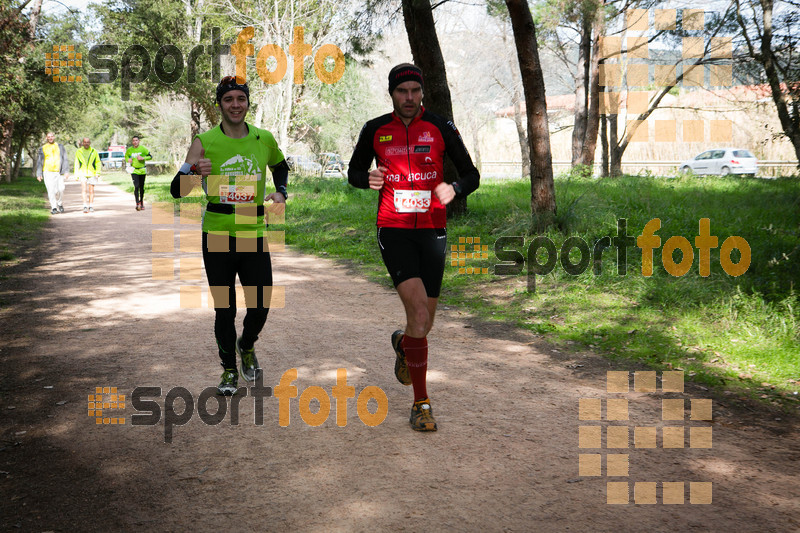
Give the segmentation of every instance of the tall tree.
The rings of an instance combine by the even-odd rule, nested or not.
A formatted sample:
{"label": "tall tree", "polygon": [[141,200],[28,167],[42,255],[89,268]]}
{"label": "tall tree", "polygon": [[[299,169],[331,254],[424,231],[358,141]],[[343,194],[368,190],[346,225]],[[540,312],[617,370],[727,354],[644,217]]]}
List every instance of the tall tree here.
{"label": "tall tree", "polygon": [[19,2],[13,0],[0,3],[0,54],[4,59],[0,64],[0,101],[4,102],[0,109],[0,179],[11,182],[12,174],[11,169],[13,149],[12,142],[16,121],[22,111],[19,100],[19,96],[23,90],[24,82],[23,64],[27,52],[32,46],[29,21],[23,12],[30,0]]}
{"label": "tall tree", "polygon": [[[252,28],[253,57],[249,63],[257,65],[247,77],[259,81],[251,86],[251,101],[255,107],[252,119],[255,125],[268,127],[275,135],[280,146],[288,146],[291,140],[301,139],[308,134],[312,125],[303,110],[318,103],[323,86],[315,72],[314,61],[315,54],[322,46],[346,40],[344,32],[352,15],[341,9],[341,5],[333,0],[252,0],[246,1],[228,2],[222,11],[238,25]],[[275,57],[265,57],[268,50],[280,54],[277,49],[284,50],[285,58],[280,67]],[[279,79],[278,74],[285,69],[285,74]],[[268,79],[262,83],[259,77]]]}
{"label": "tall tree", "polygon": [[[447,78],[445,64],[437,34],[430,0],[402,0],[403,16],[414,63],[422,69],[425,83],[424,98],[425,108],[450,120],[453,119],[452,103]],[[466,199],[455,199],[447,207],[448,217],[466,212]],[[446,160],[444,171],[444,179],[448,184],[456,181],[458,176],[454,166],[450,161]]]}
{"label": "tall tree", "polygon": [[531,195],[532,227],[535,231],[542,232],[554,222],[556,207],[545,90],[543,74],[539,58],[535,27],[527,0],[505,0],[511,20],[525,95],[528,129],[528,137],[532,161],[531,172]]}
{"label": "tall tree", "polygon": [[[526,130],[527,121],[522,118],[522,111],[524,103],[521,92],[521,79],[514,46],[507,43],[511,29],[511,23],[504,0],[487,0],[487,12],[498,25],[503,45],[503,54],[508,66],[508,71],[512,76],[512,81],[508,82],[501,78],[501,69],[496,69],[492,74],[495,81],[505,92],[512,104],[513,114],[521,156],[521,178],[529,178],[531,169],[530,151],[528,145]],[[509,53],[504,52],[510,47]]]}
{"label": "tall tree", "polygon": [[[212,55],[221,53],[218,34],[213,29],[214,23],[221,25],[227,20],[221,17],[214,18],[205,13],[204,0],[163,0],[156,2],[141,0],[122,0],[113,3],[95,4],[94,8],[102,24],[102,36],[105,44],[118,46],[118,53],[123,57],[120,74],[122,97],[127,101],[131,90],[150,99],[159,94],[166,94],[188,98],[191,118],[189,136],[199,132],[202,115],[209,122],[216,122],[217,114],[213,104],[213,91],[216,84]],[[164,68],[156,70],[156,58],[168,50],[178,51],[183,61],[179,66],[165,57],[160,61]],[[124,80],[126,68],[130,79]],[[143,57],[141,68],[136,64]],[[166,72],[172,64],[174,71]],[[201,45],[202,40],[211,45]]]}
{"label": "tall tree", "polygon": [[748,56],[757,62],[763,70],[762,78],[768,83],[773,101],[785,136],[792,144],[800,167],[800,1],[794,0],[773,2],[773,0],[736,0],[736,19],[741,31]]}
{"label": "tall tree", "polygon": [[[725,41],[717,38],[719,34],[730,29],[734,12],[734,3],[730,2],[725,11],[705,14],[702,34],[703,46],[691,52],[694,57],[687,59],[682,56],[672,64],[673,73],[677,73],[680,66],[680,73],[666,81],[658,82],[659,87],[647,101],[646,111],[631,116],[626,114],[624,126],[620,125],[618,102],[609,102],[611,109],[607,109],[608,167],[603,169],[603,175],[617,176],[621,175],[622,158],[639,127],[647,127],[647,120],[659,106],[664,98],[668,94],[686,78],[699,74],[701,80],[704,76],[705,65],[727,61],[719,58],[720,53],[726,46]],[[650,31],[645,41],[649,43],[659,37],[675,43],[675,49],[681,49],[681,40],[689,34],[685,18],[675,30]],[[608,66],[618,66],[621,74],[623,66],[630,65],[627,61],[630,53],[644,43],[640,43],[631,48],[625,48],[615,53],[613,61],[603,63]],[[625,84],[620,76],[619,82],[610,81],[612,77],[601,82],[608,91],[627,91],[630,95],[630,85],[625,74]],[[612,92],[608,95],[618,97],[620,93]],[[621,11],[618,15],[627,16],[626,11]]]}
{"label": "tall tree", "polygon": [[[599,47],[600,37],[604,28],[605,11],[614,9],[606,6],[604,0],[547,0],[538,4],[535,10],[535,19],[543,31],[540,36],[545,46],[557,56],[572,75],[574,85],[575,103],[573,116],[572,165],[593,165],[600,119],[599,110],[599,64],[600,60]],[[634,0],[626,0],[626,5]]]}

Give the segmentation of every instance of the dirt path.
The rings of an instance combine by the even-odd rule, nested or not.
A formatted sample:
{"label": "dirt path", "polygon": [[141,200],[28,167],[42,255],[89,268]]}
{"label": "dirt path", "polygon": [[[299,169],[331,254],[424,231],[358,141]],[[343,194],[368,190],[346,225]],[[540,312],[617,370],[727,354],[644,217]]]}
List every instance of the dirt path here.
{"label": "dirt path", "polygon": [[[179,307],[178,254],[175,281],[152,280],[151,269],[151,254],[151,230],[169,228],[150,224],[152,211],[134,212],[131,198],[108,185],[99,185],[95,214],[79,213],[79,187],[67,186],[66,214],[53,217],[39,248],[0,289],[2,312],[0,398],[0,522],[4,531],[374,531],[800,531],[800,448],[796,424],[765,413],[737,412],[714,400],[714,423],[689,421],[689,398],[704,398],[704,390],[687,387],[686,393],[606,393],[606,370],[627,371],[590,354],[560,354],[523,332],[477,323],[453,310],[443,310],[431,335],[430,390],[440,429],[436,434],[418,434],[407,427],[411,391],[395,382],[388,334],[402,324],[401,305],[393,292],[369,282],[330,261],[289,252],[274,254],[275,285],[286,286],[286,308],[274,309],[256,346],[268,386],[276,386],[283,372],[296,367],[298,393],[315,384],[330,394],[340,367],[357,395],[365,386],[379,386],[388,397],[388,416],[378,427],[367,427],[358,417],[355,398],[348,401],[347,427],[337,427],[335,400],[326,423],[312,428],[301,420],[297,397],[291,400],[289,427],[279,427],[277,398],[265,398],[263,425],[255,425],[253,397],[240,399],[238,425],[230,424],[230,412],[218,426],[204,425],[196,412],[188,424],[175,428],[172,443],[164,443],[164,416],[156,426],[132,426],[130,395],[137,386],[161,387],[160,407],[172,387],[184,387],[196,397],[220,378],[212,331],[213,311]],[[633,445],[634,426],[658,427],[658,446],[662,444],[662,425],[713,428],[713,449],[690,448],[689,428],[684,449],[636,449]],[[99,386],[117,387],[127,398],[126,410],[105,410],[108,416],[125,416],[125,425],[96,425],[87,412],[87,397]],[[630,449],[579,449],[580,426],[629,426]],[[629,454],[629,475],[620,477],[601,477],[579,476],[580,454]],[[628,421],[579,421],[579,398],[605,399],[628,398]],[[686,420],[661,422],[662,398],[686,398]],[[629,482],[631,504],[607,505],[606,482]],[[657,482],[656,505],[632,504],[634,482]],[[713,504],[690,504],[690,482],[712,482]],[[663,504],[662,482],[684,482],[685,504]],[[695,499],[705,493],[695,484]],[[197,229],[176,224],[174,230]]]}

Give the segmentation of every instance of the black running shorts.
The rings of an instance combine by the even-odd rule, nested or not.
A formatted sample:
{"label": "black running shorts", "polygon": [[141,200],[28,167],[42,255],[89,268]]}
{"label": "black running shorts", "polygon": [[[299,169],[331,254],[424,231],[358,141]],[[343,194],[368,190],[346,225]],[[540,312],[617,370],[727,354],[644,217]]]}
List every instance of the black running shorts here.
{"label": "black running shorts", "polygon": [[396,288],[403,281],[413,278],[421,278],[429,298],[439,298],[445,264],[446,244],[446,228],[427,229],[387,228],[378,228],[377,238],[383,260]]}

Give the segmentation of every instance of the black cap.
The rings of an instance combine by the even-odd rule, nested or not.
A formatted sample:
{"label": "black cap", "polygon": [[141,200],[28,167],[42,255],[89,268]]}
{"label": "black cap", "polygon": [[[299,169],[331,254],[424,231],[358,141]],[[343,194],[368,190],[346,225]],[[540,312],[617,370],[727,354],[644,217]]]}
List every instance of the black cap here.
{"label": "black cap", "polygon": [[407,81],[416,81],[423,87],[423,77],[421,69],[410,63],[403,63],[392,68],[388,76],[389,82],[389,93],[391,94],[398,85]]}
{"label": "black cap", "polygon": [[244,92],[247,97],[249,106],[249,88],[246,82],[242,79],[235,76],[226,76],[219,83],[216,90],[216,103],[219,104],[224,94],[232,90],[239,90]]}

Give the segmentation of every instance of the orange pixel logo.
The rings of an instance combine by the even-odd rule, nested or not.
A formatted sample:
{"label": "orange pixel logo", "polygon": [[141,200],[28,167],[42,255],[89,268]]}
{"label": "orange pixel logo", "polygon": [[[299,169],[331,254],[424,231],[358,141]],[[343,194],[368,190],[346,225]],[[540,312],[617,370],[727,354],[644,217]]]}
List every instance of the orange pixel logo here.
{"label": "orange pixel logo", "polygon": [[[466,259],[488,259],[488,245],[480,245],[481,237],[459,237],[459,245],[451,245],[451,266],[455,266],[459,267],[458,274],[488,274],[488,268],[472,267],[466,267]],[[467,251],[468,245],[472,245],[472,251]]]}
{"label": "orange pixel logo", "polygon": [[52,53],[45,53],[45,74],[52,76],[52,82],[83,82],[83,77],[79,75],[78,76],[66,74],[66,70],[70,67],[82,67],[82,53],[78,52],[76,54],[74,45],[53,45],[53,49]]}
{"label": "orange pixel logo", "polygon": [[[712,449],[712,399],[691,399],[690,421],[699,421],[698,425],[685,426],[685,399],[662,399],[661,424],[650,426],[635,425],[633,429],[633,447],[637,449],[657,449],[660,440],[661,449],[685,449],[687,433],[690,449]],[[578,438],[580,449],[602,449],[605,440],[605,448],[617,452],[631,448],[631,433],[629,425],[629,399],[614,397],[605,400],[605,421],[621,422],[605,425],[580,425]],[[660,503],[666,505],[684,504],[686,500],[686,483],[682,481],[633,481],[633,497],[631,498],[631,482],[627,480],[613,480],[606,483],[607,504],[655,504]],[[579,458],[579,476],[602,477],[605,469],[605,476],[612,478],[629,478],[629,453],[580,453]],[[603,420],[603,400],[599,398],[580,398],[579,403],[579,418],[581,422]],[[712,504],[712,482],[690,481],[688,485],[689,504]],[[608,371],[606,391],[612,394],[629,394],[629,371]],[[662,372],[660,392],[684,393],[684,373],[680,371]],[[654,371],[634,372],[634,392],[657,392],[657,375]],[[679,425],[670,424],[665,421],[679,421]]]}
{"label": "orange pixel logo", "polygon": [[[630,131],[630,143],[654,143],[697,142],[732,143],[733,123],[730,119],[714,120],[698,120],[685,116],[663,120],[651,119],[647,113],[656,95],[667,87],[702,88],[711,91],[733,87],[733,39],[731,35],[706,36],[706,17],[703,9],[627,9],[625,13],[625,36],[603,36],[600,43],[600,53],[603,60],[599,66],[599,83],[603,88],[600,97],[600,114],[615,115],[625,112],[626,116],[646,117],[645,120],[626,120],[626,131]],[[680,46],[680,60],[674,63],[660,63],[658,50],[649,44],[659,33],[682,31]],[[652,135],[648,124],[654,125]]]}
{"label": "orange pixel logo", "polygon": [[[109,417],[103,415],[106,410],[116,409],[125,410],[125,395],[117,393],[117,387],[96,387],[95,394],[88,395],[88,416],[94,418],[96,424],[125,425],[125,417]],[[105,394],[109,397],[104,398]]]}

